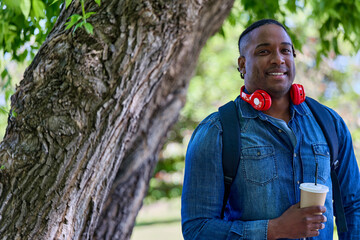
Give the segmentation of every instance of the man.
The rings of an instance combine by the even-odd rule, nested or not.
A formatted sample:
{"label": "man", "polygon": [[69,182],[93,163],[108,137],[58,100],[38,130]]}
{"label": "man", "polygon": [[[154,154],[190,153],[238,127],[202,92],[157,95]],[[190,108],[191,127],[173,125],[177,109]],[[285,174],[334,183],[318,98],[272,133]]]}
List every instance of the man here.
{"label": "man", "polygon": [[[254,23],[243,32],[239,39],[240,56],[238,60],[239,71],[245,83],[244,93],[235,100],[241,128],[241,158],[235,180],[232,184],[228,202],[225,211],[225,218],[221,218],[224,193],[224,178],[222,164],[222,130],[218,112],[212,114],[202,121],[194,132],[189,144],[186,159],[184,185],[182,199],[182,230],[185,239],[299,239],[303,238],[328,240],[333,238],[334,223],[330,171],[330,163],[329,148],[323,133],[305,102],[295,103],[290,94],[295,76],[294,53],[292,42],[284,26],[278,22],[270,19],[265,19]],[[360,239],[360,174],[354,154],[351,137],[346,125],[338,114],[330,110],[336,122],[336,128],[339,138],[339,157],[340,165],[337,169],[349,232],[339,234],[339,239]],[[328,186],[330,190],[326,198],[325,206],[299,208],[300,194],[299,183],[314,181],[315,162],[319,166],[318,183]],[[271,102],[268,109],[260,111],[246,101],[247,97],[258,90],[263,90],[268,94]]]}

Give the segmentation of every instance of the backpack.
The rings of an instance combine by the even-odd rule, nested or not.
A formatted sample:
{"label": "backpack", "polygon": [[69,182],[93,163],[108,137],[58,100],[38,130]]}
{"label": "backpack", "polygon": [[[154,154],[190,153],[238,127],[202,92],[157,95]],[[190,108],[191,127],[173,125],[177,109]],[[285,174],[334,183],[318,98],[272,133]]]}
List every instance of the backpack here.
{"label": "backpack", "polygon": [[[240,161],[241,140],[240,135],[240,123],[238,117],[237,109],[234,101],[231,101],[219,108],[220,119],[223,130],[223,145],[222,160],[224,175],[224,181],[225,189],[221,214],[221,218],[223,218],[228,199],[230,192],[231,185],[236,176],[238,165]],[[330,151],[331,176],[333,192],[333,203],[338,225],[337,227],[339,232],[345,232],[348,230],[342,200],[339,182],[335,170],[339,166],[338,155],[338,138],[335,126],[331,116],[327,108],[312,98],[306,97],[305,101],[310,109],[323,132],[327,141]]]}

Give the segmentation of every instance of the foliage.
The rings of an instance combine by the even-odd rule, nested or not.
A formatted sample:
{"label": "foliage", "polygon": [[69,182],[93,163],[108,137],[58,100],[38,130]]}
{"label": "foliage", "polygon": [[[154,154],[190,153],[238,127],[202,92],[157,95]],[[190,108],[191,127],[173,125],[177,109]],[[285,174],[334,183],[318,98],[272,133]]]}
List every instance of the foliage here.
{"label": "foliage", "polygon": [[[39,48],[46,38],[55,22],[59,13],[61,2],[55,2],[51,4],[50,0],[5,0],[0,3],[0,50],[3,54],[2,55],[10,54],[14,61],[22,62],[27,58],[25,57],[33,58]],[[27,42],[28,44],[24,46]]]}
{"label": "foliage", "polygon": [[[87,33],[92,34],[93,34],[93,27],[90,23],[86,21],[90,16],[96,13],[97,12],[86,12],[85,9],[84,4],[85,6],[84,0],[80,0],[81,2],[82,11],[82,15],[76,14],[72,14],[74,15],[70,16],[70,20],[64,25],[67,25],[66,30],[71,28],[75,25],[73,32],[75,32],[77,28],[82,27],[86,30]],[[66,0],[66,8],[71,4],[72,0]],[[95,0],[95,1],[100,7],[101,1],[101,0]],[[57,1],[59,0],[54,0]]]}
{"label": "foliage", "polygon": [[[332,50],[337,54],[349,54],[339,47],[339,42],[348,42],[351,46],[350,51],[357,52],[360,48],[360,1],[354,1],[332,0],[327,1],[321,0],[280,0],[276,1],[272,0],[243,0],[236,1],[233,10],[229,16],[227,21],[233,26],[240,21],[247,26],[256,20],[264,18],[273,18],[278,20],[286,26],[290,28],[296,28],[296,24],[288,16],[294,15],[303,14],[304,19],[316,29],[319,29],[317,39],[319,41],[316,58],[318,64],[323,56],[327,56]],[[289,33],[297,49],[301,49],[302,45],[306,43],[307,39],[303,36],[302,32],[293,31]]]}
{"label": "foliage", "polygon": [[184,155],[178,155],[160,159],[160,160],[156,167],[154,177],[150,181],[148,194],[144,200],[145,203],[147,204],[151,203],[160,199],[169,199],[181,196],[182,188],[182,177],[183,179],[182,171],[184,168]]}
{"label": "foliage", "polygon": [[[57,19],[57,17],[63,4],[63,1],[57,0],[5,0],[0,3],[0,51],[3,51],[3,54],[9,53],[15,61],[22,62],[28,57],[33,58],[37,51],[48,35]],[[85,27],[88,32],[93,28],[85,21],[96,12],[85,12],[84,0],[80,0],[81,3],[82,15],[75,14],[71,16],[66,29],[71,28],[74,24],[78,23]],[[66,8],[71,4],[73,0],[65,0]],[[100,6],[101,0],[93,0]],[[24,46],[25,44],[28,44],[25,49]]]}

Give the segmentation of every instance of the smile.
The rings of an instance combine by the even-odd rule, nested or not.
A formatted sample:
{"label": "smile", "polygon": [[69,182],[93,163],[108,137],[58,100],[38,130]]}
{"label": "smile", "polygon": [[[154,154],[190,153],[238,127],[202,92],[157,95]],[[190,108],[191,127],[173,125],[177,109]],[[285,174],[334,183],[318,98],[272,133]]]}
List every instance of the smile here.
{"label": "smile", "polygon": [[268,73],[268,75],[275,76],[279,76],[286,75],[286,73],[279,73],[276,72],[272,73]]}

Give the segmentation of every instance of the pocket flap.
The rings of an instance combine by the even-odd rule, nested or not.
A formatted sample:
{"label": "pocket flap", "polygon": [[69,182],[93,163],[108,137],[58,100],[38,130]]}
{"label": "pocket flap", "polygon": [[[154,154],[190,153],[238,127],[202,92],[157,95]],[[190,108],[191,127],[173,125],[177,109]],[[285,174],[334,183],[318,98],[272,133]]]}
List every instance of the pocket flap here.
{"label": "pocket flap", "polygon": [[327,144],[313,144],[312,146],[314,153],[314,154],[319,155],[326,156],[330,156],[329,147],[328,148]]}
{"label": "pocket flap", "polygon": [[274,150],[273,146],[258,146],[254,147],[251,147],[242,149],[242,155],[244,158],[248,158],[250,157],[253,159],[260,159],[274,154]]}

